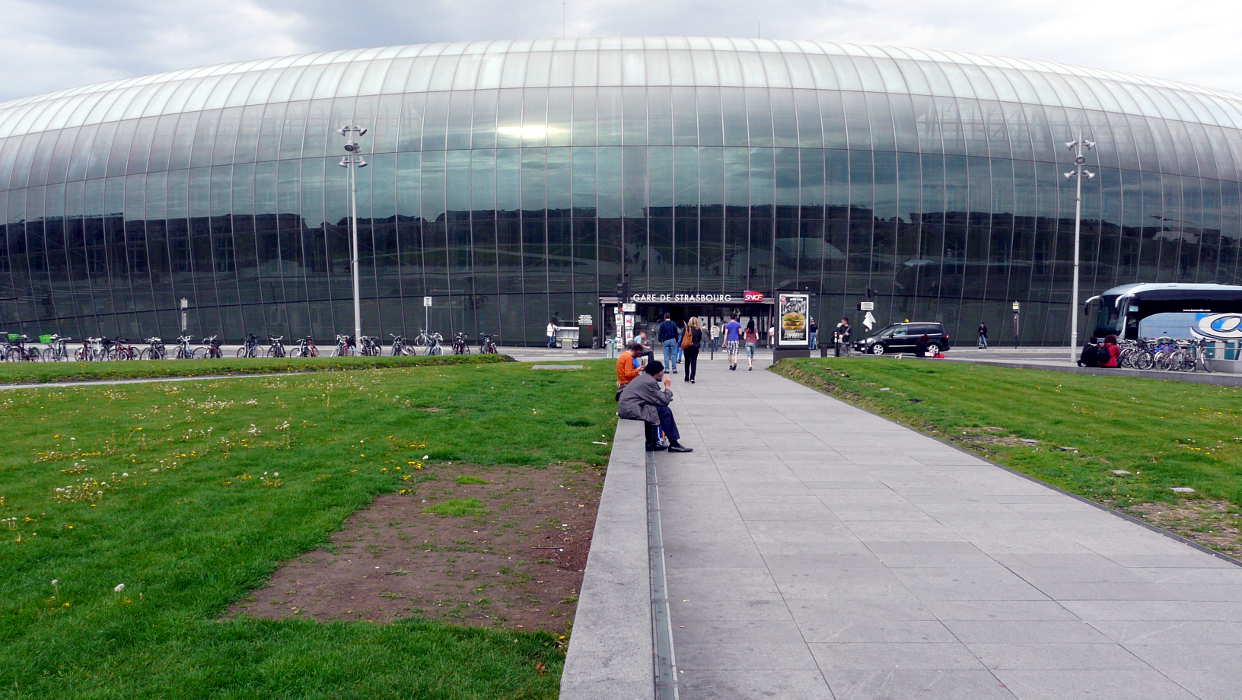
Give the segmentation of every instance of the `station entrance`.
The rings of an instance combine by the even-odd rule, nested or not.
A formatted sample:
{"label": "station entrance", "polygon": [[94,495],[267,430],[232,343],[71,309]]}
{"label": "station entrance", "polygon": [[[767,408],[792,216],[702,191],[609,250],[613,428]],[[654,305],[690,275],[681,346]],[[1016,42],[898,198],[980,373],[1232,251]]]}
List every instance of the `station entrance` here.
{"label": "station entrance", "polygon": [[667,312],[675,322],[686,323],[692,317],[698,317],[704,334],[705,350],[712,338],[720,335],[720,329],[733,315],[737,315],[743,326],[752,320],[759,334],[761,347],[767,347],[773,341],[769,337],[769,329],[774,321],[774,300],[760,293],[748,292],[743,294],[688,294],[666,295],[636,294],[623,301],[617,297],[604,297],[600,298],[601,316],[605,325],[604,337],[613,339],[619,348],[629,342],[641,331],[646,330],[649,338],[653,340],[658,337],[657,328]]}

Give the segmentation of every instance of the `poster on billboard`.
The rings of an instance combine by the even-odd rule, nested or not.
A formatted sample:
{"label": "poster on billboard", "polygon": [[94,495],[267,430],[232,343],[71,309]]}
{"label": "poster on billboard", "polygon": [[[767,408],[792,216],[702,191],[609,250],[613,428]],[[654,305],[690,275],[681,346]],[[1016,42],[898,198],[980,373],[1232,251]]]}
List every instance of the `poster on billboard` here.
{"label": "poster on billboard", "polygon": [[804,293],[779,293],[777,309],[778,339],[778,346],[800,346],[805,348],[808,342],[809,316],[809,295]]}

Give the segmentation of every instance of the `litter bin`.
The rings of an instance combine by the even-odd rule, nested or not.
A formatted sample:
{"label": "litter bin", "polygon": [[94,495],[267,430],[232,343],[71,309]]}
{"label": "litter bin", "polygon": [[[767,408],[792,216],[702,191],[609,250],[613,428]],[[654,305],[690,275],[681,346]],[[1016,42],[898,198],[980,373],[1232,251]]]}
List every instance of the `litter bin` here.
{"label": "litter bin", "polygon": [[618,357],[616,341],[615,337],[609,337],[606,341],[607,357],[610,359],[614,359]]}

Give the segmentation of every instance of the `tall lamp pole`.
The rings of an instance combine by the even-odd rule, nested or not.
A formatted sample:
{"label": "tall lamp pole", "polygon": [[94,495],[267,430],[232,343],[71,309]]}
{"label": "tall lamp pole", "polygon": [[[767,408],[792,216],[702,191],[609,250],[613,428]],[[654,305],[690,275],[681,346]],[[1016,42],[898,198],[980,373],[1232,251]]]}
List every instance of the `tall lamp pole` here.
{"label": "tall lamp pole", "polygon": [[361,350],[361,327],[359,277],[359,262],[357,200],[357,185],[356,172],[358,168],[366,167],[367,163],[360,154],[359,138],[367,133],[367,129],[354,125],[345,125],[340,128],[339,132],[345,139],[344,149],[345,155],[340,159],[339,166],[347,168],[349,175],[350,201],[350,242],[354,324],[354,345]]}
{"label": "tall lamp pole", "polygon": [[1071,362],[1076,362],[1078,355],[1078,311],[1079,289],[1080,240],[1082,210],[1082,178],[1093,179],[1095,174],[1084,167],[1086,162],[1084,152],[1095,148],[1095,142],[1083,139],[1080,131],[1075,134],[1075,140],[1066,143],[1067,148],[1075,152],[1074,169],[1064,173],[1066,179],[1076,178],[1074,245],[1071,315],[1071,338],[1069,348]]}

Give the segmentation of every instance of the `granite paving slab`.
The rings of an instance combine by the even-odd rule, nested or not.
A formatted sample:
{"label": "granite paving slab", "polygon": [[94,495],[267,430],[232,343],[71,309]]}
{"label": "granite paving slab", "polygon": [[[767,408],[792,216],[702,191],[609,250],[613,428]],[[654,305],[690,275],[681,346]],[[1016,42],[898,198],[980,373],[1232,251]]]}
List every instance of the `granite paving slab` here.
{"label": "granite paving slab", "polygon": [[918,433],[762,370],[729,373],[723,360],[701,359],[697,384],[675,381],[673,409],[691,454],[654,454],[680,698],[1238,698],[1242,679],[1242,568]]}

